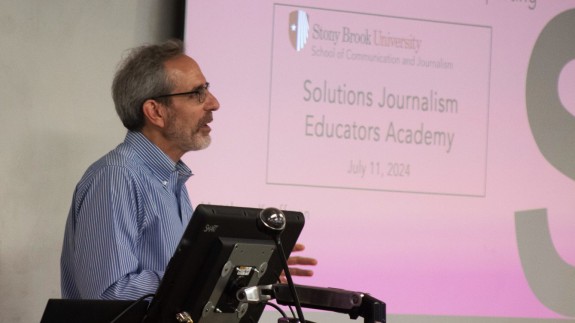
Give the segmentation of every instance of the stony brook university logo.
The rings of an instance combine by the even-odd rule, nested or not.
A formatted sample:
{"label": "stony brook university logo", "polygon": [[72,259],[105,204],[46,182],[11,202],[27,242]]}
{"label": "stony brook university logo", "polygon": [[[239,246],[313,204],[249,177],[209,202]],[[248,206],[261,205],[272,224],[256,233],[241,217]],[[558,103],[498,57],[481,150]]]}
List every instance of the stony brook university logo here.
{"label": "stony brook university logo", "polygon": [[289,18],[289,35],[290,41],[295,50],[299,52],[303,49],[307,41],[309,34],[309,18],[306,12],[301,10],[297,10],[290,13]]}

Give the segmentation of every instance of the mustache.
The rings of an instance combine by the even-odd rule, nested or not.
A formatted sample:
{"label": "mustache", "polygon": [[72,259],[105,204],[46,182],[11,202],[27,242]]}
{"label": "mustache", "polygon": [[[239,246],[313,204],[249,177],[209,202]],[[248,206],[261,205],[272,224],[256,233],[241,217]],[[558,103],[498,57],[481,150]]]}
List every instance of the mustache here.
{"label": "mustache", "polygon": [[207,112],[205,116],[204,116],[198,121],[198,125],[204,125],[209,123],[213,121],[213,116],[211,111],[209,112]]}

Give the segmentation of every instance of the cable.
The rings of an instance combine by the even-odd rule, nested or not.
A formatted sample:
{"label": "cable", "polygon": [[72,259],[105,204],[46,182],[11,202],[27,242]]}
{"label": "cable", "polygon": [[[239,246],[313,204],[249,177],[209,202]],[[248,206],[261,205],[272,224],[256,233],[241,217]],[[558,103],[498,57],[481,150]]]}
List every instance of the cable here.
{"label": "cable", "polygon": [[289,288],[291,292],[295,305],[298,316],[298,318],[301,323],[305,323],[306,321],[303,315],[303,312],[300,303],[289,269],[287,262],[287,258],[283,249],[281,241],[277,235],[274,240],[275,240],[276,245],[279,252],[282,263],[284,267],[284,272],[286,276]]}
{"label": "cable", "polygon": [[[292,315],[292,317],[296,317],[296,313],[294,311],[293,307],[291,305],[287,305]],[[280,278],[280,275],[276,275],[276,283],[280,283],[284,284],[283,283]]]}
{"label": "cable", "polygon": [[287,316],[285,312],[276,304],[269,302],[265,302],[265,305],[268,305],[273,307],[280,312],[281,315],[285,318],[287,318]]}
{"label": "cable", "polygon": [[121,318],[131,309],[136,305],[145,299],[151,297],[155,296],[155,294],[148,294],[141,297],[135,301],[131,304],[118,315],[111,321],[109,322],[111,323],[115,323]]}

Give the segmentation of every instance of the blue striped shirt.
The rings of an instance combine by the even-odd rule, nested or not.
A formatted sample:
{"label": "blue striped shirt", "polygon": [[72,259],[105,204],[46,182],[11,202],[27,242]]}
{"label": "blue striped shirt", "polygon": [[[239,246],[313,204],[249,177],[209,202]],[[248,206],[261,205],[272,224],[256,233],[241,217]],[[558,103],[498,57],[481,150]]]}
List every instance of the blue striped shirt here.
{"label": "blue striped shirt", "polygon": [[76,187],[66,225],[61,260],[61,285],[63,298],[81,299],[134,299],[156,291],[165,269],[192,215],[192,207],[184,184],[192,174],[189,168],[182,162],[175,163],[140,132],[128,132],[124,142],[90,166]]}

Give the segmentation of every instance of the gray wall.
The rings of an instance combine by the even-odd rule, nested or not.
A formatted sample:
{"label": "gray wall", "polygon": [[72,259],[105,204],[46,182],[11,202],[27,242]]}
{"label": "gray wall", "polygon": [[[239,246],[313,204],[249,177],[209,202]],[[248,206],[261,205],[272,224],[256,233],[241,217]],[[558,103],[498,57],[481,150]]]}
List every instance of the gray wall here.
{"label": "gray wall", "polygon": [[0,322],[39,322],[47,299],[60,297],[59,258],[64,226],[74,186],[88,165],[120,142],[126,133],[115,113],[110,93],[111,82],[116,65],[126,49],[147,42],[154,42],[172,37],[178,33],[173,17],[178,15],[181,2],[170,0],[110,0],[87,1],[63,0],[1,0],[0,5],[0,282]]}

